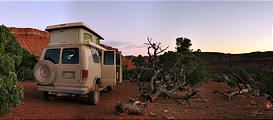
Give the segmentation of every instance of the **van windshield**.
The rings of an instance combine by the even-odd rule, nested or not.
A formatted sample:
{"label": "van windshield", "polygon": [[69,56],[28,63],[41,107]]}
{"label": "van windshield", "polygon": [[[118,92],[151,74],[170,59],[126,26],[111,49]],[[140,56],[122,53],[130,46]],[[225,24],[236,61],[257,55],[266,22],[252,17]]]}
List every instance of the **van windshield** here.
{"label": "van windshield", "polygon": [[44,60],[48,60],[54,63],[54,64],[58,64],[59,63],[60,49],[47,49],[44,57]]}
{"label": "van windshield", "polygon": [[79,64],[79,48],[65,48],[63,49],[62,58],[62,64]]}

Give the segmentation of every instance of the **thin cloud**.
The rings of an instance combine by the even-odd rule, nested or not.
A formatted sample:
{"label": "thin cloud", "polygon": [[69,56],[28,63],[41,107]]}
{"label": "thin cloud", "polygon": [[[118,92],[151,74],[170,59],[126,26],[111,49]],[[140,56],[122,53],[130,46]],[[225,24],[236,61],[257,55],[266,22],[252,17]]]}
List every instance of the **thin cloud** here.
{"label": "thin cloud", "polygon": [[120,41],[106,41],[108,42],[103,42],[103,44],[109,45],[113,47],[121,47],[128,44],[128,42]]}

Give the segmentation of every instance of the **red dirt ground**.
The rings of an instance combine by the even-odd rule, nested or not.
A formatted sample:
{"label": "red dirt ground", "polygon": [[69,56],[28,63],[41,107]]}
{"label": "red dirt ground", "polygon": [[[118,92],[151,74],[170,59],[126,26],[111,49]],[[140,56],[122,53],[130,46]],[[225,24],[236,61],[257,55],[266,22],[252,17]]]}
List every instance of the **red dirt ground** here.
{"label": "red dirt ground", "polygon": [[[25,119],[30,118],[39,119],[43,118],[54,119],[104,119],[102,118],[111,119],[157,119],[157,117],[153,117],[146,115],[116,115],[114,107],[118,101],[128,102],[128,99],[137,95],[137,86],[133,83],[129,81],[125,81],[121,84],[119,84],[112,90],[114,91],[108,93],[104,92],[101,95],[101,100],[99,104],[95,106],[91,105],[86,105],[84,98],[58,97],[52,101],[46,101],[43,97],[42,92],[38,91],[35,86],[37,84],[34,82],[24,82],[19,84],[24,86],[25,96],[21,103],[18,107],[13,109],[11,113],[6,113],[3,117],[3,119]],[[233,101],[226,101],[223,95],[217,94],[213,94],[212,92],[217,89],[221,90],[230,89],[225,83],[208,82],[208,84],[203,84],[202,86],[198,86],[202,99],[195,99],[189,100],[194,108],[190,108],[188,104],[185,102],[178,103],[174,100],[163,99],[161,98],[156,101],[150,105],[148,109],[145,113],[148,114],[157,114],[165,116],[173,117],[177,119],[203,119],[216,118],[247,119],[254,118],[273,119],[273,111],[269,111],[265,110],[265,104],[267,101],[265,97],[254,97],[248,94],[236,96]]]}

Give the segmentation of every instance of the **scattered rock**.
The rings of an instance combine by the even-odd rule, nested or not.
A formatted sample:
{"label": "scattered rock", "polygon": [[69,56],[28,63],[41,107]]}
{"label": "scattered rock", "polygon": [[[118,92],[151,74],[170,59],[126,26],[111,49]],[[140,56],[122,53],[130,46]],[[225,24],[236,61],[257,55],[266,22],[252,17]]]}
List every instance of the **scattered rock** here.
{"label": "scattered rock", "polygon": [[270,101],[267,101],[266,106],[265,104],[265,109],[268,110],[273,110],[272,107],[272,105]]}
{"label": "scattered rock", "polygon": [[175,119],[175,117],[168,117],[171,119]]}

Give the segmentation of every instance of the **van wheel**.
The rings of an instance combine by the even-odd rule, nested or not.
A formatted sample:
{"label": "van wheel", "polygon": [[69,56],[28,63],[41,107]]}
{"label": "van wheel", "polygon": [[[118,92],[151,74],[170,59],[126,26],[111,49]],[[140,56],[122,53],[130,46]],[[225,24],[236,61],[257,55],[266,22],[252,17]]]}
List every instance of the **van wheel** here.
{"label": "van wheel", "polygon": [[88,104],[93,105],[95,105],[99,103],[100,97],[100,92],[98,86],[100,85],[96,84],[95,89],[95,90],[89,93]]}
{"label": "van wheel", "polygon": [[107,90],[110,91],[114,90],[113,89],[113,86],[107,86]]}
{"label": "van wheel", "polygon": [[48,91],[44,91],[43,95],[44,93],[44,97],[47,101],[51,101],[54,100],[54,96],[49,94],[48,95]]}

